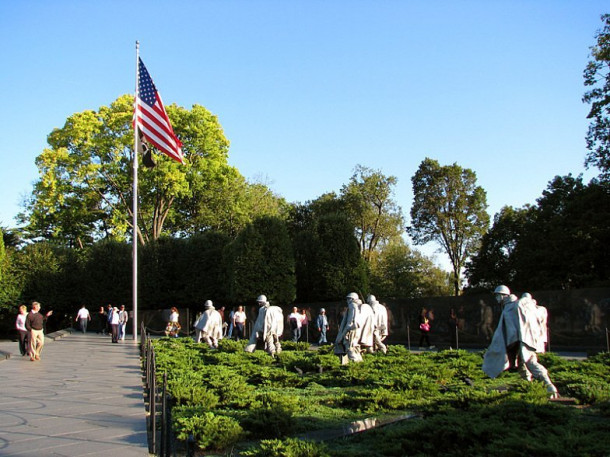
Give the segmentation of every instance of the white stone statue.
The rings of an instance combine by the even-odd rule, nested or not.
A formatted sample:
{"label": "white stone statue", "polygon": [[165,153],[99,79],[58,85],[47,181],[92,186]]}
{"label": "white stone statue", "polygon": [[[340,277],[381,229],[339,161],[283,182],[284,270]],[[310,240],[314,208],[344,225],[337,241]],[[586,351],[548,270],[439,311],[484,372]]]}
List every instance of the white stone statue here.
{"label": "white stone statue", "polygon": [[207,300],[204,305],[204,311],[194,324],[194,328],[196,329],[196,333],[195,342],[205,341],[211,348],[218,348],[218,342],[222,337],[222,327],[223,325],[222,318],[219,312],[215,309],[211,300]]}
{"label": "white stone statue", "polygon": [[265,295],[260,295],[257,299],[259,310],[258,316],[254,324],[249,342],[245,349],[248,352],[255,352],[257,341],[263,341],[265,349],[272,356],[281,352],[281,346],[280,339],[284,330],[284,322],[283,312],[281,308],[277,306],[271,306]]}
{"label": "white stone statue", "polygon": [[369,295],[367,301],[373,310],[374,316],[373,322],[374,326],[373,335],[373,346],[372,348],[373,352],[380,351],[385,354],[387,351],[387,347],[383,342],[389,334],[388,327],[388,315],[387,308],[378,301],[374,295]]}
{"label": "white stone statue", "polygon": [[538,362],[536,352],[539,351],[541,334],[536,306],[533,300],[527,297],[519,299],[505,286],[498,286],[494,293],[497,301],[504,306],[497,329],[494,333],[490,346],[485,354],[482,368],[485,373],[493,379],[506,369],[519,367],[520,374],[525,379],[529,378],[528,373],[545,383],[551,398],[557,398],[558,394],[556,387],[552,383],[545,367]]}
{"label": "white stone statue", "polygon": [[360,339],[362,332],[362,327],[363,319],[360,315],[361,310],[360,306],[362,303],[357,294],[352,292],[346,297],[347,303],[347,309],[340,324],[335,342],[334,351],[340,358],[342,364],[346,364],[349,361],[359,362],[363,361],[360,350]]}

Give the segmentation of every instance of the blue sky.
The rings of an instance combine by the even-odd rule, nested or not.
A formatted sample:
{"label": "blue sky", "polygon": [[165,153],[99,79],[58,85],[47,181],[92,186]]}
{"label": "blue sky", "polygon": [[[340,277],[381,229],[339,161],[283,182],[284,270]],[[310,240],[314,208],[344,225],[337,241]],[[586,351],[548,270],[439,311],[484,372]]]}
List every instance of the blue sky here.
{"label": "blue sky", "polygon": [[598,172],[583,169],[588,106],[580,102],[584,91],[582,74],[608,2],[598,1],[482,1],[315,0],[307,1],[218,0],[184,1],[30,1],[0,0],[0,37],[1,41],[0,103],[0,225],[12,227],[23,196],[29,194],[37,177],[35,158],[45,148],[47,135],[73,113],[106,106],[122,94],[135,92],[135,41],[140,40],[140,54],[165,101],[187,107],[200,103],[217,115],[231,144],[229,160],[247,179],[261,181],[292,203],[312,200],[347,183],[357,163],[398,177],[395,198],[407,217],[412,203],[411,178],[425,156],[447,165],[455,162],[476,172],[479,184],[486,190],[491,217],[505,205],[519,206],[536,201],[553,176],[584,173],[587,180]]}

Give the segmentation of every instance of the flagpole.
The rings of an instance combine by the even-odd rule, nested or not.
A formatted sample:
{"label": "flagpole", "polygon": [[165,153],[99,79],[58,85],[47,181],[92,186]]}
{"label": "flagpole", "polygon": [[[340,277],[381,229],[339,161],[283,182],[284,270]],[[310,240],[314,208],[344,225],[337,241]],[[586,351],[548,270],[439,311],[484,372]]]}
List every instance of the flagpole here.
{"label": "flagpole", "polygon": [[[132,292],[133,314],[132,324],[133,326],[133,339],[136,344],[138,340],[138,296],[137,294],[138,276],[137,272],[138,268],[138,225],[137,221],[138,213],[138,161],[139,139],[137,123],[137,119],[134,119],[134,137],[133,160],[133,177],[132,228],[133,233],[132,238],[133,251],[132,274]],[[139,42],[136,40],[136,64],[135,87],[134,110],[135,115],[137,116],[137,110],[135,107],[138,101],[139,92],[138,83],[139,51]]]}

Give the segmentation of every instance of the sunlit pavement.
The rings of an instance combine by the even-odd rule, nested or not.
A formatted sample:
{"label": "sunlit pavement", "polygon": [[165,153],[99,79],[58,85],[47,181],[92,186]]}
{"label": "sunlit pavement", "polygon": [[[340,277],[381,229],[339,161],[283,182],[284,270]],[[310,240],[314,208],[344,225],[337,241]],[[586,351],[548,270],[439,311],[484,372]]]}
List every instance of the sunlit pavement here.
{"label": "sunlit pavement", "polygon": [[145,408],[144,404],[138,345],[131,339],[113,345],[109,336],[76,332],[55,340],[47,337],[40,361],[33,362],[19,354],[18,342],[0,342],[0,351],[11,353],[9,358],[0,357],[0,456],[113,456],[117,457],[148,456]]}

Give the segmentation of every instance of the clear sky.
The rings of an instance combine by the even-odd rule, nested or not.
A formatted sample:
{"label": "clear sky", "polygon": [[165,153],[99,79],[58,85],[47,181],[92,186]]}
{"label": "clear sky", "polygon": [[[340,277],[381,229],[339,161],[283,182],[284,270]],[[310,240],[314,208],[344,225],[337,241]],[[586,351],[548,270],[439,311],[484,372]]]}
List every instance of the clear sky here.
{"label": "clear sky", "polygon": [[74,113],[107,105],[123,94],[135,92],[135,41],[140,40],[140,54],[165,102],[187,107],[199,103],[217,115],[231,144],[229,160],[247,179],[262,181],[290,202],[305,202],[347,184],[357,163],[398,177],[395,198],[407,217],[412,203],[411,178],[425,157],[474,170],[487,195],[491,217],[505,205],[533,204],[554,176],[584,173],[587,180],[598,172],[583,169],[588,106],[580,101],[585,90],[582,76],[602,13],[609,13],[608,2],[583,0],[457,0],[451,1],[365,0],[230,0],[154,1],[0,0],[0,194],[0,226],[13,227],[23,196],[30,194],[38,175],[34,160],[46,145],[46,136]]}

